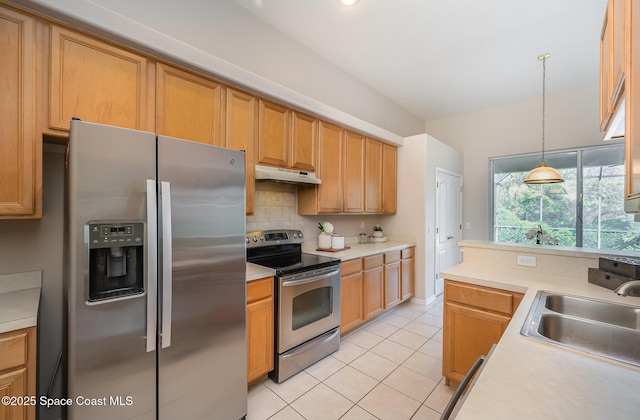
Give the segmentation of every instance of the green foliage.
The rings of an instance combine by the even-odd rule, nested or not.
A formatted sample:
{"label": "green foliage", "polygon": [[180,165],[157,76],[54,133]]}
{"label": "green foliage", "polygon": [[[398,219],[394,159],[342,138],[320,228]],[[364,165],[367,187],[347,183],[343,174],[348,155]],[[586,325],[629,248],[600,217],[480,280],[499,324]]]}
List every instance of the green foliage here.
{"label": "green foliage", "polygon": [[[560,170],[565,182],[560,184],[540,185],[524,185],[525,172],[496,175],[494,182],[495,212],[494,229],[494,237],[497,241],[516,243],[535,243],[535,239],[526,239],[525,234],[532,228],[540,225],[549,236],[557,239],[560,246],[576,246],[576,204],[578,188],[575,169]],[[634,222],[632,217],[624,213],[624,167],[620,166],[586,167],[583,174],[583,247],[594,248],[623,250],[640,250],[640,224]]]}

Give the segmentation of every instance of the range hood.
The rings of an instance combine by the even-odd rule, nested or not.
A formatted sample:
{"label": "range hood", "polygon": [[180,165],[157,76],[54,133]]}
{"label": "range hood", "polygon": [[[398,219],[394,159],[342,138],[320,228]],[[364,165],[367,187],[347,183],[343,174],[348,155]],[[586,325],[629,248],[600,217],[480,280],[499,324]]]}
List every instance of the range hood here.
{"label": "range hood", "polygon": [[259,165],[255,165],[255,179],[259,181],[267,181],[288,183],[297,184],[305,184],[309,185],[320,184],[321,180],[316,177],[315,172],[311,172],[289,169],[274,167]]}

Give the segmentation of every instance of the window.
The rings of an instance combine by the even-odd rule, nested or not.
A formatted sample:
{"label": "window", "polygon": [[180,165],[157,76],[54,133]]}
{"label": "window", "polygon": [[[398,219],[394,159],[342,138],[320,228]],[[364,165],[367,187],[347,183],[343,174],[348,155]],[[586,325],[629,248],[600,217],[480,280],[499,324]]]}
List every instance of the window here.
{"label": "window", "polygon": [[525,175],[540,163],[540,154],[522,155],[489,159],[493,189],[491,189],[492,240],[515,243],[536,243],[535,238],[527,239],[526,235],[532,228],[541,227],[549,238],[557,239],[558,245],[567,246],[619,250],[640,250],[640,224],[634,222],[633,216],[624,213],[624,143],[609,144],[611,145],[556,152],[544,153],[547,164],[559,170],[566,182],[558,184],[524,185]]}

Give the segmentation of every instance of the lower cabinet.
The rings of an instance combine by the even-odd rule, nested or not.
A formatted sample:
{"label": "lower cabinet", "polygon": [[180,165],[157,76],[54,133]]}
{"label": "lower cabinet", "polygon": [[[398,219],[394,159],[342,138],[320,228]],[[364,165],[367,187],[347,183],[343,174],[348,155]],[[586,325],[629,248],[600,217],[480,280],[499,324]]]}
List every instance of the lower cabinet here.
{"label": "lower cabinet", "polygon": [[446,379],[446,384],[459,383],[479,356],[487,354],[493,344],[498,342],[510,321],[513,314],[522,300],[523,295],[519,293],[469,284],[456,282],[445,279],[444,302],[443,359],[443,375]]}
{"label": "lower cabinet", "polygon": [[415,246],[401,250],[401,280],[400,289],[402,302],[414,296],[415,292]]}
{"label": "lower cabinet", "polygon": [[385,307],[384,294],[384,265],[383,254],[363,258],[364,294],[364,319],[367,320],[383,312]]}
{"label": "lower cabinet", "polygon": [[262,378],[274,368],[274,316],[273,277],[269,277],[247,282],[247,382],[250,384],[258,379]]}
{"label": "lower cabinet", "polygon": [[364,322],[381,314],[386,310],[408,299],[414,295],[415,272],[414,255],[415,246],[398,251],[394,251],[351,260],[343,261],[341,265],[341,334],[347,333],[360,325]]}
{"label": "lower cabinet", "polygon": [[401,271],[400,262],[400,251],[392,251],[384,254],[385,299],[385,309],[387,309],[395,306],[401,302],[401,280],[400,269]]}
{"label": "lower cabinet", "polygon": [[[37,398],[36,393],[36,327],[22,329],[0,334],[0,396],[23,398],[30,397]],[[29,419],[35,419],[35,404],[17,404],[0,404],[0,419],[10,419],[14,420]]]}
{"label": "lower cabinet", "polygon": [[341,263],[341,333],[345,333],[360,325],[364,321],[363,302],[364,279],[362,269],[362,258],[350,260]]}

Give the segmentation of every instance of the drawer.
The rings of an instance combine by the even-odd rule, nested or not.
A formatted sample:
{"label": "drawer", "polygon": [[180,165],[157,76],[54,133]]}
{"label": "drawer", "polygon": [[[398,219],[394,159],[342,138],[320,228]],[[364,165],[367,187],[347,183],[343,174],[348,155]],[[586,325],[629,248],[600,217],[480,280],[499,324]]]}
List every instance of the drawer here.
{"label": "drawer", "polygon": [[250,281],[247,284],[247,304],[261,299],[267,298],[272,296],[274,291],[273,288],[273,277],[266,278]]}
{"label": "drawer", "polygon": [[415,247],[410,247],[412,248],[409,248],[401,250],[401,257],[402,259],[406,259],[414,257],[415,253]]}
{"label": "drawer", "polygon": [[27,364],[27,351],[28,337],[27,333],[8,333],[0,335],[0,371],[10,368],[25,365]]}
{"label": "drawer", "polygon": [[384,260],[385,264],[395,262],[400,260],[400,256],[401,254],[399,250],[398,251],[394,251],[385,253],[384,256]]}
{"label": "drawer", "polygon": [[378,254],[376,255],[375,255],[363,258],[363,268],[364,270],[368,270],[375,267],[382,266],[384,263],[384,255],[382,254]]}
{"label": "drawer", "polygon": [[360,258],[359,258],[351,260],[345,261],[341,263],[341,276],[343,276],[357,272],[361,271],[362,269],[362,259]]}
{"label": "drawer", "polygon": [[445,280],[445,298],[447,302],[455,302],[482,309],[509,315],[510,317],[515,310],[514,303],[514,297],[511,292],[462,283]]}

